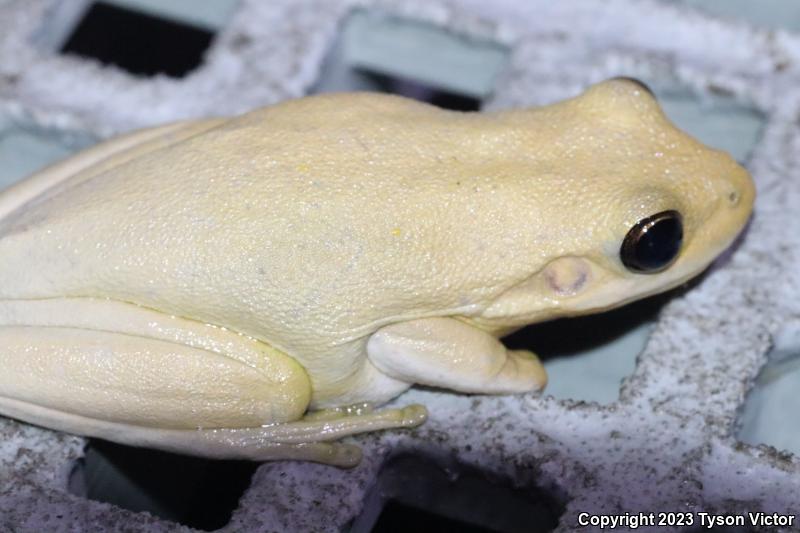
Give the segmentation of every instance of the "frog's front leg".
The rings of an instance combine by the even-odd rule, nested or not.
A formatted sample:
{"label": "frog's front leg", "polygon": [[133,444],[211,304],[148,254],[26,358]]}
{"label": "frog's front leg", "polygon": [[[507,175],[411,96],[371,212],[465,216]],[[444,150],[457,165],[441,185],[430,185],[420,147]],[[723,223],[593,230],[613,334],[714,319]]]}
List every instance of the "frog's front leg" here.
{"label": "frog's front leg", "polygon": [[267,344],[219,328],[120,302],[78,298],[70,299],[0,301],[0,414],[59,430],[124,443],[214,458],[243,458],[256,460],[304,459],[349,467],[358,462],[361,452],[352,445],[322,442],[365,431],[417,425],[424,420],[424,409],[418,406],[374,412],[335,412],[303,418],[311,398],[311,384],[305,370],[294,359]]}
{"label": "frog's front leg", "polygon": [[401,322],[384,327],[371,336],[367,345],[368,357],[378,369],[391,377],[405,381],[473,393],[515,393],[539,390],[546,384],[546,374],[537,357],[531,351],[509,350],[496,338],[465,323],[452,318],[436,317]]}

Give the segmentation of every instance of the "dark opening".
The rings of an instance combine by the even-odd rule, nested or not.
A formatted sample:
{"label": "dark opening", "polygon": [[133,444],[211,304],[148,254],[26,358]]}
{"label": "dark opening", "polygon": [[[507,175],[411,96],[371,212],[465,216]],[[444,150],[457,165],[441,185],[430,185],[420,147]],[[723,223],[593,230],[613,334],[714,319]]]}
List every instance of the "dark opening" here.
{"label": "dark opening", "polygon": [[366,70],[359,68],[358,73],[374,85],[376,91],[394,94],[426,102],[447,109],[462,111],[476,111],[480,109],[481,101],[473,97],[444,90],[412,80]]}
{"label": "dark opening", "polygon": [[474,525],[457,520],[448,518],[417,508],[405,505],[394,500],[390,500],[384,507],[380,517],[371,532],[376,533],[407,533],[412,531],[418,533],[496,533],[497,530]]}
{"label": "dark opening", "polygon": [[[353,522],[352,533],[436,532],[495,533],[544,533],[554,530],[564,509],[562,502],[564,498],[550,494],[537,487],[514,488],[503,480],[493,479],[477,468],[464,465],[455,465],[445,469],[432,460],[405,454],[390,461],[381,472],[376,485],[367,498],[364,513]],[[376,517],[375,505],[381,509]]]}
{"label": "dark opening", "polygon": [[136,512],[146,511],[156,516],[194,528],[209,531],[224,527],[229,521],[243,493],[249,486],[259,462],[210,460],[121,445],[91,438],[83,459],[76,463],[70,476],[69,489],[71,493],[97,501],[105,502]]}
{"label": "dark opening", "polygon": [[164,19],[100,2],[94,2],[74,30],[62,48],[62,52],[96,59],[106,64],[112,64],[138,75],[149,76],[161,73],[174,77],[182,77],[199,66],[214,34],[205,29]]}
{"label": "dark opening", "polygon": [[528,326],[503,338],[503,344],[510,349],[526,349],[534,351],[540,359],[545,360],[557,357],[579,354],[616,338],[644,323],[655,321],[660,311],[669,300],[675,297],[676,292],[685,290],[685,286],[677,289],[641,300],[603,313],[553,320]]}

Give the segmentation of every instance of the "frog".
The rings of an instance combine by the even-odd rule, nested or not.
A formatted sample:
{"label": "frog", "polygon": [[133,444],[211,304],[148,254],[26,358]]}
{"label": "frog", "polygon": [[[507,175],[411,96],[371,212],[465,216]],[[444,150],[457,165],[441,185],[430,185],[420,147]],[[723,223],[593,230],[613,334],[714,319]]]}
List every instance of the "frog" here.
{"label": "frog", "polygon": [[751,175],[727,153],[704,145],[673,125],[646,84],[617,77],[590,86],[578,95],[549,105],[478,112],[453,111],[394,95],[371,93],[321,94],[285,101],[237,116],[179,121],[114,137],[37,173],[0,193],[0,415],[77,435],[215,459],[305,460],[344,467],[358,465],[362,452],[349,436],[379,430],[413,428],[425,422],[428,410],[421,404],[382,406],[416,384],[461,394],[540,394],[547,381],[543,365],[532,351],[507,349],[501,338],[527,325],[558,318],[602,312],[675,287],[703,272],[739,236],[751,215],[755,192]]}

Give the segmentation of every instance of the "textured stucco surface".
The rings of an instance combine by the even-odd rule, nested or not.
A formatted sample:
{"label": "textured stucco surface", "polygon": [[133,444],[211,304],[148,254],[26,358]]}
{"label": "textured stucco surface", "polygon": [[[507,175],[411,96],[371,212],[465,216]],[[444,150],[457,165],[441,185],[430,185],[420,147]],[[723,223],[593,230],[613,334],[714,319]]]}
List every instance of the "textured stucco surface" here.
{"label": "textured stucco surface", "polygon": [[[696,286],[667,304],[633,374],[623,383],[619,402],[604,406],[539,397],[472,397],[414,389],[393,402],[400,405],[416,402],[427,404],[432,418],[416,431],[375,434],[354,439],[364,447],[365,461],[353,470],[290,462],[261,465],[225,531],[337,531],[353,520],[385,460],[406,450],[474,465],[523,485],[532,483],[562,495],[566,509],[557,531],[574,531],[578,512],[699,511],[733,513],[752,511],[797,513],[800,500],[800,459],[772,448],[739,444],[733,436],[737,412],[766,358],[774,336],[797,321],[800,314],[800,217],[800,125],[800,36],[715,18],[679,6],[643,0],[540,2],[434,1],[373,2],[384,9],[507,43],[512,49],[511,66],[499,81],[487,108],[547,103],[579,92],[586,84],[618,74],[673,80],[704,94],[720,91],[753,105],[767,116],[764,133],[748,162],[758,187],[756,214],[743,239]],[[119,70],[48,52],[30,41],[53,3],[48,0],[3,0],[0,5],[0,104],[7,115],[27,117],[46,127],[66,127],[104,135],[181,117],[233,113],[301,94],[311,86],[340,21],[354,3],[343,1],[246,1],[218,37],[203,66],[185,79],[136,79]],[[0,531],[180,531],[181,526],[67,494],[65,486],[69,464],[82,453],[83,440],[0,418]]]}

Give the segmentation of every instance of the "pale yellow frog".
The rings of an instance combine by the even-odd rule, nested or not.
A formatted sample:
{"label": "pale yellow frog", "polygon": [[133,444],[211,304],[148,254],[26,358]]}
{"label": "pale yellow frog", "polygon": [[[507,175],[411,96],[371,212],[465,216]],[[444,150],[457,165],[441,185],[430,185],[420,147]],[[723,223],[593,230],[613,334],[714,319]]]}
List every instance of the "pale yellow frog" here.
{"label": "pale yellow frog", "polygon": [[68,432],[203,456],[261,460],[291,458],[351,466],[360,459],[358,447],[329,441],[358,432],[419,425],[427,414],[421,405],[373,411],[369,406],[388,401],[416,383],[468,393],[507,394],[540,390],[547,378],[534,353],[507,350],[497,338],[529,323],[604,310],[674,287],[702,271],[739,234],[751,211],[755,189],[747,172],[727,154],[704,146],[672,126],[644,86],[621,78],[593,86],[580,96],[548,107],[487,113],[452,112],[398,97],[378,94],[331,94],[290,101],[233,118],[183,122],[133,133],[101,144],[41,172],[0,195],[0,414]]}

